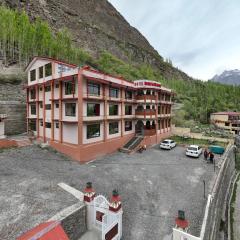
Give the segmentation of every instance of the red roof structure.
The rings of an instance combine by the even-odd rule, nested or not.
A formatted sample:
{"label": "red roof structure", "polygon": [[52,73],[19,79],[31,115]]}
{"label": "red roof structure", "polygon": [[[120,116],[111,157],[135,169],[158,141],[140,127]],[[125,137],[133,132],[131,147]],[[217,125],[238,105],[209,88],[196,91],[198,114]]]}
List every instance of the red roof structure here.
{"label": "red roof structure", "polygon": [[212,113],[212,115],[229,115],[234,116],[232,115],[236,116],[240,115],[240,112],[215,112],[217,113]]}
{"label": "red roof structure", "polygon": [[17,240],[69,240],[69,239],[62,227],[60,223],[61,222],[53,222],[55,221],[51,222],[42,223],[24,234],[17,238]]}

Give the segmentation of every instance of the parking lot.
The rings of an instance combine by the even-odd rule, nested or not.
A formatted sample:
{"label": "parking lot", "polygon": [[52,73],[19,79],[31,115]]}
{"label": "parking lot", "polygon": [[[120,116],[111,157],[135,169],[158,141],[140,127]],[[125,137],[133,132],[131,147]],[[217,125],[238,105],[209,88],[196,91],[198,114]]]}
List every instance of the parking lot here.
{"label": "parking lot", "polygon": [[137,153],[130,155],[118,152],[84,165],[75,162],[51,150],[41,149],[37,145],[23,148],[4,150],[0,155],[0,239],[13,240],[20,234],[41,222],[47,220],[59,211],[76,202],[75,198],[57,186],[60,181],[83,191],[86,182],[91,181],[97,193],[101,193],[109,197],[112,190],[117,188],[122,198],[123,206],[123,240],[150,240],[161,239],[166,240],[170,238],[177,210],[184,210],[190,223],[189,232],[195,235],[199,235],[206,201],[203,196],[203,180],[206,180],[206,194],[210,191],[215,175],[212,165],[204,162],[202,156],[198,159],[185,157],[184,147],[177,147],[171,150],[161,150],[156,146],[142,153]]}

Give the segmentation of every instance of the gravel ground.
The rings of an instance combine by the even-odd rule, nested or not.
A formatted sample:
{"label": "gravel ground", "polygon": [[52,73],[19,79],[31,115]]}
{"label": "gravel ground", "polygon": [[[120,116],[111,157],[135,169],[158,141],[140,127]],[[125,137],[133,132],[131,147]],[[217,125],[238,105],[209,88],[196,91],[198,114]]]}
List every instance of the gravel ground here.
{"label": "gravel ground", "polygon": [[77,201],[68,193],[63,191],[56,185],[60,182],[64,182],[80,190],[84,189],[86,182],[92,181],[96,192],[109,196],[112,190],[117,188],[121,194],[123,205],[123,240],[153,240],[158,239],[169,240],[178,208],[186,211],[186,216],[190,223],[190,233],[199,235],[206,201],[203,197],[203,180],[206,180],[206,193],[210,190],[215,176],[212,165],[205,163],[202,158],[196,159],[185,157],[184,148],[178,147],[170,151],[160,150],[157,146],[148,150],[141,154],[137,153],[130,155],[122,153],[116,153],[97,160],[88,164],[82,165],[67,158],[51,150],[41,149],[36,146],[30,146],[17,149],[4,150],[0,155],[0,239],[11,240],[20,234],[51,217],[64,208],[73,204]]}

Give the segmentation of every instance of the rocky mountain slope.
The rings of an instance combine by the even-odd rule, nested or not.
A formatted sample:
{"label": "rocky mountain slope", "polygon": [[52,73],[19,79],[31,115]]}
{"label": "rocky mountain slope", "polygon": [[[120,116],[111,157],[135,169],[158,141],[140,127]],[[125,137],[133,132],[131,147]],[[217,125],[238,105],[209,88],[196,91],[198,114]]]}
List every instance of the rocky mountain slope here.
{"label": "rocky mountain slope", "polygon": [[240,70],[236,69],[234,70],[224,71],[223,73],[219,75],[215,75],[211,80],[211,81],[218,82],[223,84],[234,85],[240,85]]}
{"label": "rocky mountain slope", "polygon": [[130,26],[129,24],[115,8],[106,0],[20,0],[0,0],[0,4],[4,4],[11,8],[25,10],[32,19],[34,19],[38,16],[45,20],[47,20],[53,29],[56,30],[65,27],[69,29],[73,36],[73,40],[77,46],[89,51],[92,55],[97,57],[101,51],[106,50],[123,60],[135,64],[141,64],[146,63],[160,70],[163,76],[167,79],[171,79],[171,78],[188,80],[191,79],[185,73],[165,62],[155,49],[151,46],[144,36],[136,29]]}

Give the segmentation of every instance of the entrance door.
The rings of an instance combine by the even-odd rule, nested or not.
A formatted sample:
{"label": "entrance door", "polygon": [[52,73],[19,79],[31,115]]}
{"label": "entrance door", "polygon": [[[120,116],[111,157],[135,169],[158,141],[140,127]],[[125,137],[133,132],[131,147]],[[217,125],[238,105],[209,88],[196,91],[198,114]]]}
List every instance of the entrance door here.
{"label": "entrance door", "polygon": [[144,135],[144,126],[143,121],[139,120],[138,119],[136,126],[135,125],[135,130],[137,135]]}

